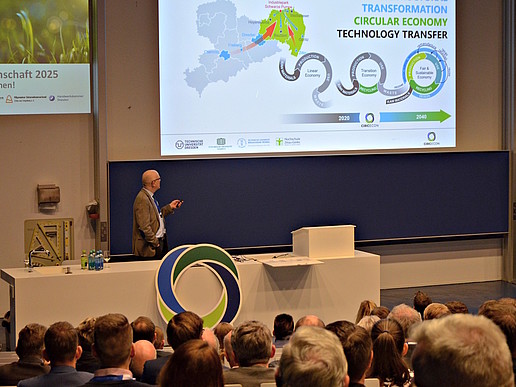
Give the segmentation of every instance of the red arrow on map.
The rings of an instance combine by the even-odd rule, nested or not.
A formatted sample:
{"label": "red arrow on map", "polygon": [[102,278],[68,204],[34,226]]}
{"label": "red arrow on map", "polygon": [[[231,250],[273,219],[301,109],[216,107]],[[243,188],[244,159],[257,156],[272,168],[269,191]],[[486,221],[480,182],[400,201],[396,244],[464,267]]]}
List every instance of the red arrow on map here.
{"label": "red arrow on map", "polygon": [[265,33],[262,37],[263,40],[267,39],[268,37],[272,36],[273,32],[277,23],[276,21],[268,27],[267,28]]}
{"label": "red arrow on map", "polygon": [[295,42],[294,34],[289,24],[288,27],[288,32],[294,44],[294,47],[296,43]]}

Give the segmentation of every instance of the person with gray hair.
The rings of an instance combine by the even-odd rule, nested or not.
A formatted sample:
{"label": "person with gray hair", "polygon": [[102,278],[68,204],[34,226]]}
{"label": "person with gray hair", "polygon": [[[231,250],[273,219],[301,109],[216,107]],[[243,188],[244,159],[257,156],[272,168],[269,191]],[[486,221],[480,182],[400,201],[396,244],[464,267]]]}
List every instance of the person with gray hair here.
{"label": "person with gray hair", "polygon": [[479,386],[486,387],[514,387],[514,378],[511,355],[503,333],[493,322],[482,316],[476,316],[465,314],[454,314],[446,317],[425,322],[414,328],[413,337],[417,342],[412,359],[415,377],[414,382],[419,387],[432,387],[436,386],[459,387]]}
{"label": "person with gray hair", "polygon": [[420,314],[413,308],[408,305],[404,304],[399,304],[392,308],[387,318],[390,319],[396,319],[401,325],[403,329],[406,338],[410,337],[409,336],[409,331],[411,327],[418,323],[422,322]]}
{"label": "person with gray hair", "polygon": [[408,305],[404,304],[400,304],[393,307],[387,318],[397,320],[401,325],[403,329],[405,337],[405,340],[408,346],[408,350],[405,356],[403,356],[404,361],[406,362],[409,368],[412,368],[411,359],[412,354],[416,344],[410,337],[410,333],[413,327],[422,322],[421,315],[413,308]]}
{"label": "person with gray hair", "polygon": [[260,383],[274,382],[275,369],[268,367],[269,360],[275,355],[275,348],[272,342],[272,334],[268,327],[258,321],[246,321],[237,326],[232,332],[231,337],[231,345],[238,367],[225,370],[223,375],[225,384],[240,384],[244,387],[259,387]]}
{"label": "person with gray hair", "polygon": [[276,383],[278,387],[337,387],[348,386],[349,380],[347,373],[347,364],[342,345],[334,333],[322,328],[313,326],[302,326],[294,333],[289,342],[283,349],[276,375]]}

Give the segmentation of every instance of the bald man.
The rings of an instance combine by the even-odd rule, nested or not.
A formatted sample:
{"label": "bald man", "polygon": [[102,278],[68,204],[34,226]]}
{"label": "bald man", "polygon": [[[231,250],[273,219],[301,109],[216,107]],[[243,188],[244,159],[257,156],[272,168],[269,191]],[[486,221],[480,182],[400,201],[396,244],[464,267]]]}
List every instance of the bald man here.
{"label": "bald man", "polygon": [[177,199],[160,208],[158,203],[154,196],[155,192],[159,190],[161,181],[159,173],[155,170],[146,170],[142,176],[142,188],[136,196],[133,206],[133,221],[132,244],[133,254],[139,257],[161,259],[168,251],[168,246],[164,218],[175,210],[181,207],[182,201]]}
{"label": "bald man", "polygon": [[156,359],[156,350],[153,344],[147,340],[139,340],[134,343],[134,356],[131,360],[130,368],[136,380],[140,380],[143,372],[144,365],[146,361]]}

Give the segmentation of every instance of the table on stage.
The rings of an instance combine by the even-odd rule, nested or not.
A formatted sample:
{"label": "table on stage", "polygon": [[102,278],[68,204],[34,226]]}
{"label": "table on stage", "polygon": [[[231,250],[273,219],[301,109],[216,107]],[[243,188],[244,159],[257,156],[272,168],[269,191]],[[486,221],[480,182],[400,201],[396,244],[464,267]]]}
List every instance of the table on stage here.
{"label": "table on stage", "polygon": [[[157,307],[155,277],[160,261],[139,261],[120,263],[109,263],[110,267],[100,271],[81,270],[78,265],[70,265],[71,273],[66,275],[63,270],[68,266],[35,268],[32,273],[23,268],[1,269],[1,278],[9,284],[11,320],[11,348],[15,348],[18,332],[28,323],[36,322],[47,326],[57,321],[68,321],[75,326],[86,317],[114,313],[124,313],[130,322],[139,316],[148,316],[159,326],[166,327]],[[271,267],[261,262],[272,258],[275,254],[247,255],[245,262],[236,262],[240,277],[242,304],[239,314],[234,323],[252,319],[262,321],[272,329],[274,317],[280,313],[290,313],[296,320],[306,314],[316,314],[327,323],[338,320],[354,321],[360,302],[367,299],[380,303],[380,256],[355,250],[355,256],[349,257],[318,259],[322,264],[303,266]],[[202,315],[208,313],[221,297],[222,285],[211,271],[203,267],[193,267],[183,273],[176,287],[176,294],[184,308]]]}

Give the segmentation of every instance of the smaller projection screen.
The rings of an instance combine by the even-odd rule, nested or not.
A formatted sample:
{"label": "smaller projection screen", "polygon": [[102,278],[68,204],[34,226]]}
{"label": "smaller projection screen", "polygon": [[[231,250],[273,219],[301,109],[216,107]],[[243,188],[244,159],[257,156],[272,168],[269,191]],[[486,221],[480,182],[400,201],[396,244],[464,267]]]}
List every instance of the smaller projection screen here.
{"label": "smaller projection screen", "polygon": [[0,115],[91,113],[90,82],[90,67],[89,0],[1,0],[0,5]]}
{"label": "smaller projection screen", "polygon": [[159,0],[159,16],[161,151],[162,156],[179,156],[305,152],[352,150],[450,148],[456,146],[455,0],[372,0],[363,2],[354,0],[195,0],[178,2]]}

